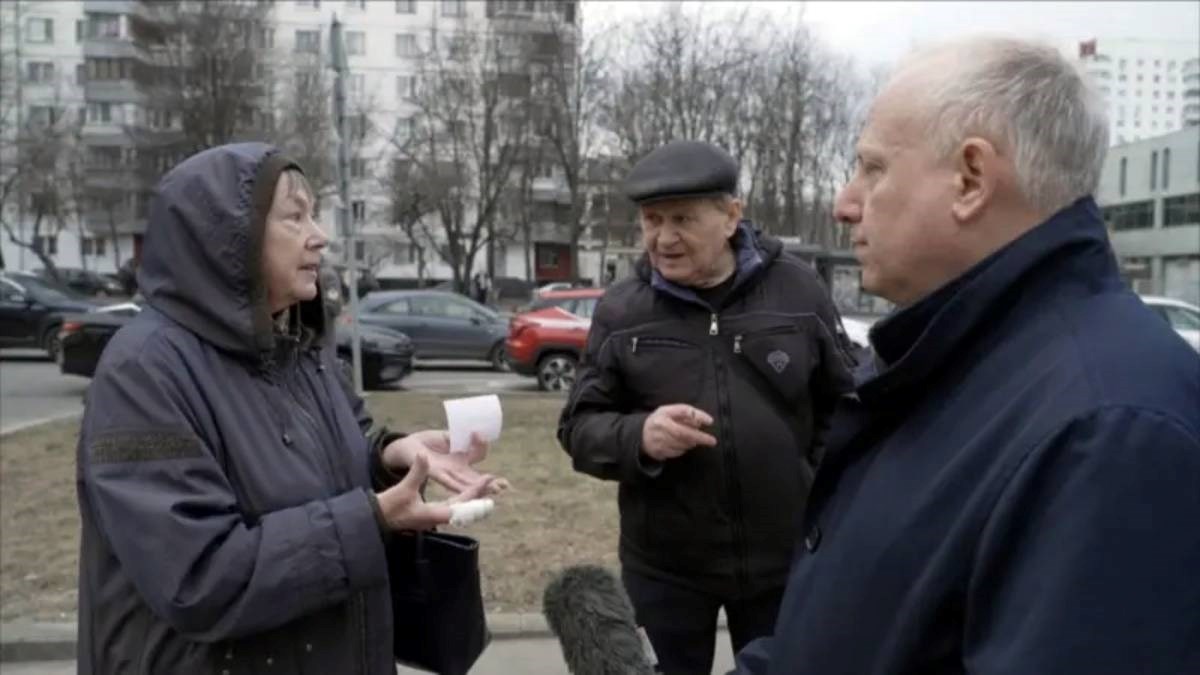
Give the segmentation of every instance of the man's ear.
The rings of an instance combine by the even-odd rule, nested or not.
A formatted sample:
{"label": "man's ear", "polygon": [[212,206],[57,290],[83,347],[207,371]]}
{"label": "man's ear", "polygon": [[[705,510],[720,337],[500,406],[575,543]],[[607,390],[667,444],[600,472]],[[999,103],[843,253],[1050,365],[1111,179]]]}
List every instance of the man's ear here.
{"label": "man's ear", "polygon": [[953,215],[961,223],[969,222],[977,218],[993,198],[1002,169],[1001,164],[1003,159],[990,141],[975,136],[964,140],[952,158],[955,170],[955,198],[952,208]]}
{"label": "man's ear", "polygon": [[743,211],[743,202],[739,199],[730,197],[725,204],[725,209],[728,220],[725,228],[727,237],[732,236],[736,230],[738,225],[742,219]]}

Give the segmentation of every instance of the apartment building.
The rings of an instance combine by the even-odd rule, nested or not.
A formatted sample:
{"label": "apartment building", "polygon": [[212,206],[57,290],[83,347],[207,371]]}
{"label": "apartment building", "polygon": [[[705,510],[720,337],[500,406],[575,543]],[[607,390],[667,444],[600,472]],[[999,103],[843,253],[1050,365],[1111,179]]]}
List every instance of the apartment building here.
{"label": "apartment building", "polygon": [[1097,195],[1124,275],[1137,292],[1169,296],[1200,305],[1200,127],[1193,126],[1175,132],[1113,147],[1105,162]]}

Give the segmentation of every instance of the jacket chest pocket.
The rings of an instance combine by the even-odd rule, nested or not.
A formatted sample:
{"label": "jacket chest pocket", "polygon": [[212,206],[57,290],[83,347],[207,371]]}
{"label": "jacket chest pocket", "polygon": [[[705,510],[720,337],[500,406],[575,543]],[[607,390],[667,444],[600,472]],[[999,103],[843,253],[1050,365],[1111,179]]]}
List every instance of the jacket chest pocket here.
{"label": "jacket chest pocket", "polygon": [[677,338],[643,335],[626,337],[622,373],[627,388],[641,408],[653,409],[663,405],[682,403],[695,404],[702,394],[706,370],[705,350],[691,342]]}
{"label": "jacket chest pocket", "polygon": [[802,402],[808,390],[815,362],[811,343],[806,334],[800,327],[791,324],[770,327],[758,330],[735,334],[732,347],[735,357],[747,362],[752,368],[767,384],[771,390],[790,406]]}

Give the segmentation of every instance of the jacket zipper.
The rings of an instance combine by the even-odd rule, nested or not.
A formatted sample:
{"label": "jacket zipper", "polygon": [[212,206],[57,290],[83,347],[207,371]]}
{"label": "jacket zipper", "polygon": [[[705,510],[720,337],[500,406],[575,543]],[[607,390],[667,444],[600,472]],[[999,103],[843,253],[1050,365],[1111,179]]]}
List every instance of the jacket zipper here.
{"label": "jacket zipper", "polygon": [[744,338],[748,336],[755,337],[794,333],[798,330],[793,326],[782,326],[748,334],[743,334],[739,333],[734,336],[733,349],[733,353],[738,354],[742,354],[742,349],[741,344]]}
{"label": "jacket zipper", "polygon": [[680,349],[695,348],[694,344],[672,338],[646,337],[635,337],[631,337],[631,353],[636,354],[640,345],[644,348],[651,347]]}
{"label": "jacket zipper", "polygon": [[725,385],[725,368],[719,357],[714,351],[714,362],[721,423],[720,431],[729,495],[734,544],[737,560],[736,578],[740,587],[745,588],[748,584],[746,545],[740,495],[740,482],[736,455],[731,432],[732,412],[729,406],[729,400]]}

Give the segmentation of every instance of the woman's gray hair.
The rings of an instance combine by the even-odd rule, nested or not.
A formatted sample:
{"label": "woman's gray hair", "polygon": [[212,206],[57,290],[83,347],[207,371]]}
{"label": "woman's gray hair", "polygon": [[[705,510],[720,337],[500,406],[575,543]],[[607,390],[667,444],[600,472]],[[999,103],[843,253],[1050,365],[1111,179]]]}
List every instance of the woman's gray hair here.
{"label": "woman's gray hair", "polygon": [[1051,46],[1012,38],[984,37],[945,45],[911,56],[908,65],[937,61],[938,69],[929,79],[933,89],[921,98],[930,102],[929,132],[942,156],[949,156],[968,136],[980,136],[999,145],[1002,151],[1013,157],[1019,189],[1032,207],[1050,214],[1096,191],[1108,145],[1108,123],[1104,100],[1080,71]]}

